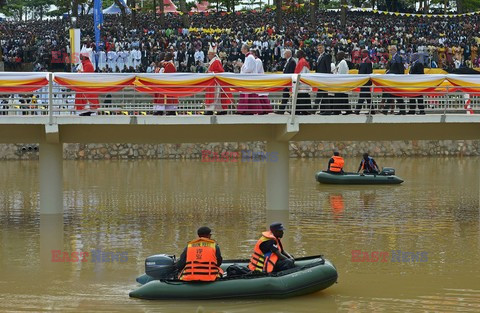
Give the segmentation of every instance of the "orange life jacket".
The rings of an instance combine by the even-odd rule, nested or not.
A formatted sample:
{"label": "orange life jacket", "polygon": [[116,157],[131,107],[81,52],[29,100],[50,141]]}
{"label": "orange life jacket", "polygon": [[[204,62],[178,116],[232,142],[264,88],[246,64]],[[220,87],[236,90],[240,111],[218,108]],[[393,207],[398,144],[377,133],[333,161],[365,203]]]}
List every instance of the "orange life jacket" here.
{"label": "orange life jacket", "polygon": [[364,161],[366,160],[364,159],[362,159],[361,164],[361,170],[367,169],[366,168],[367,162],[368,162],[368,166],[367,170],[371,171],[371,170],[375,171],[376,170],[375,166],[371,157],[368,157],[368,161]]}
{"label": "orange life jacket", "polygon": [[251,271],[262,271],[270,274],[273,270],[275,265],[278,260],[278,256],[274,253],[270,252],[264,254],[260,249],[260,245],[264,242],[270,240],[275,240],[275,241],[280,253],[282,252],[282,246],[279,240],[275,237],[271,231],[267,231],[262,233],[262,237],[258,240],[254,248],[254,251],[251,257],[250,262],[248,266]]}
{"label": "orange life jacket", "polygon": [[216,247],[216,241],[207,238],[202,237],[189,242],[187,247],[186,264],[179,276],[179,279],[185,281],[213,281],[221,276],[222,270],[217,266]]}
{"label": "orange life jacket", "polygon": [[341,171],[343,168],[344,164],[344,160],[342,157],[338,156],[332,156],[334,162],[330,164],[330,166],[329,171],[334,172],[341,172]]}

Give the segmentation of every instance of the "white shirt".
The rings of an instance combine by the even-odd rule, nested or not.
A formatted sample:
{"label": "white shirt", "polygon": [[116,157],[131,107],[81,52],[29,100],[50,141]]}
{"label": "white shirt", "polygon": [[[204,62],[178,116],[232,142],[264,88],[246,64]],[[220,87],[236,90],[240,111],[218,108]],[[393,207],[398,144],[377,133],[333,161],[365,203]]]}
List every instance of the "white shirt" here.
{"label": "white shirt", "polygon": [[250,55],[246,56],[244,64],[242,65],[240,73],[242,74],[249,73],[257,73],[256,68],[256,62],[254,57],[252,56],[254,55],[248,54]]}
{"label": "white shirt", "polygon": [[204,52],[201,50],[195,52],[194,57],[195,61],[199,61],[203,63],[205,57],[204,56]]}
{"label": "white shirt", "polygon": [[256,58],[258,59],[255,59],[256,67],[256,72],[259,74],[264,74],[263,62],[262,61],[260,58]]}
{"label": "white shirt", "polygon": [[335,68],[334,74],[348,74],[349,72],[348,64],[347,64],[346,60],[343,60],[339,62],[339,63]]}

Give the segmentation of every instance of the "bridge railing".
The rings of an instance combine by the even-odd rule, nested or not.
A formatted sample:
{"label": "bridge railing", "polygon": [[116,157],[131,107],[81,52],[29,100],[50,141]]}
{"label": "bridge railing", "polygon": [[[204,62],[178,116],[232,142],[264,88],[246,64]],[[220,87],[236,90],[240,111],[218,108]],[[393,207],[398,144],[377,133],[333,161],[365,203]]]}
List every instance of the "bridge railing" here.
{"label": "bridge railing", "polygon": [[480,75],[413,75],[340,75],[318,74],[196,74],[185,73],[159,74],[34,73],[0,73],[0,116],[19,116],[48,115],[52,120],[54,116],[96,115],[209,115],[213,114],[244,115],[286,114],[295,115],[319,114],[323,115],[362,114],[472,114],[480,108]]}

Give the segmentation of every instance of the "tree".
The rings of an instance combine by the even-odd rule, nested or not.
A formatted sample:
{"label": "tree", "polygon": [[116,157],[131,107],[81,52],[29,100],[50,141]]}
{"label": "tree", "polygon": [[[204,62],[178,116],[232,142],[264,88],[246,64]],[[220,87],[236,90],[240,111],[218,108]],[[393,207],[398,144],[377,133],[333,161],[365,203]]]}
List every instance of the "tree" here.
{"label": "tree", "polygon": [[0,10],[0,12],[4,14],[9,17],[12,17],[17,20],[21,20],[23,15],[23,1],[19,0],[10,0],[7,5],[3,6]]}
{"label": "tree", "polygon": [[319,0],[311,0],[310,5],[310,21],[312,25],[312,27],[315,27],[317,23],[317,14],[319,7]]}
{"label": "tree", "polygon": [[[159,23],[161,27],[164,27],[165,21],[165,15],[164,11],[165,9],[164,0],[159,0],[159,4],[160,14]],[[156,13],[156,6],[154,9]]]}
{"label": "tree", "polygon": [[249,10],[256,10],[261,9],[262,2],[257,0],[249,0],[245,1],[242,1],[241,4],[247,6],[245,7]]}
{"label": "tree", "polygon": [[468,12],[477,11],[480,6],[480,0],[456,0],[457,10],[458,13],[464,13]]}
{"label": "tree", "polygon": [[275,21],[276,19],[276,25],[279,29],[282,25],[282,0],[275,0],[276,10],[276,16]]}
{"label": "tree", "polygon": [[126,25],[126,9],[122,2],[119,0],[114,0],[115,4],[119,7],[120,11],[121,9],[122,23],[125,27]]}
{"label": "tree", "polygon": [[15,19],[20,20],[25,16],[25,20],[29,19],[28,18],[28,12],[33,17],[37,17],[41,19],[45,16],[51,4],[56,4],[57,2],[53,0],[28,0],[24,1],[16,0],[10,0],[0,7],[0,12],[6,15]]}
{"label": "tree", "polygon": [[181,0],[179,1],[180,5],[180,11],[183,13],[181,17],[182,21],[184,27],[188,27],[189,25],[188,16],[187,5],[186,0]]}
{"label": "tree", "polygon": [[136,25],[136,9],[137,11],[136,4],[136,0],[128,0],[127,3],[127,4],[131,9],[131,23],[132,25]]}

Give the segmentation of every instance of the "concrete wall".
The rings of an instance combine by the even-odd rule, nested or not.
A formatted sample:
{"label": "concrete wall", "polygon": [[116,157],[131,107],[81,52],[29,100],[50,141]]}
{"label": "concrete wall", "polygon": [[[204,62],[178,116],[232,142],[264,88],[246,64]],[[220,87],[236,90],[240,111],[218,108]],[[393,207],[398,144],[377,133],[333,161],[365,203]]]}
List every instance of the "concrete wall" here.
{"label": "concrete wall", "polygon": [[[339,142],[313,141],[290,142],[290,158],[311,158],[330,157],[333,149],[337,149],[345,156],[357,156],[366,151],[375,156],[480,156],[480,140],[445,140],[441,141],[435,140],[422,140],[420,141],[343,141]],[[232,152],[245,150],[260,151],[265,151],[265,142],[251,142],[243,143],[232,142],[228,143],[182,144],[64,144],[64,159],[92,159],[96,160],[105,159],[197,159],[202,157],[202,150],[210,150],[216,152]],[[0,160],[33,160],[38,159],[38,144],[0,144]]]}

